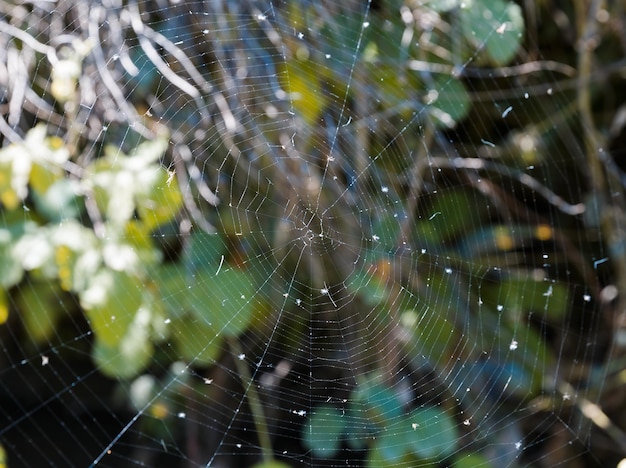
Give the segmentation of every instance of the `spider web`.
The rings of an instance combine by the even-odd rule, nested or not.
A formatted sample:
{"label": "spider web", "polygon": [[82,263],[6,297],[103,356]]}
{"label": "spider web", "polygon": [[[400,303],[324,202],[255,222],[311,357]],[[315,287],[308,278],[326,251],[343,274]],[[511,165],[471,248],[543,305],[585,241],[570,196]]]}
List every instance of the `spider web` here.
{"label": "spider web", "polygon": [[[615,391],[619,365],[620,268],[618,203],[606,199],[602,189],[621,198],[620,170],[597,140],[584,112],[584,86],[612,73],[590,75],[541,55],[531,36],[537,20],[512,2],[279,2],[34,2],[2,6],[4,147],[28,141],[27,130],[42,122],[72,150],[63,172],[80,187],[82,225],[92,229],[103,246],[102,269],[74,271],[71,286],[52,287],[46,296],[38,292],[50,256],[56,276],[66,264],[56,239],[52,255],[36,249],[72,216],[65,212],[42,234],[16,243],[25,275],[8,287],[9,318],[2,328],[0,438],[9,466],[254,466],[413,466],[606,466],[623,458],[623,433],[600,406]],[[173,195],[155,199],[176,212],[176,219],[152,226],[148,249],[127,226],[119,234],[110,225],[126,210],[123,184],[104,210],[97,191],[120,180],[90,178],[99,161],[141,160],[145,152],[157,152],[165,175],[159,190],[180,187],[181,208]],[[128,247],[149,266],[140,275],[125,269]],[[25,220],[42,202],[23,196],[17,210]],[[3,197],[3,231],[9,232],[16,218]],[[128,220],[158,211],[138,204],[129,210]],[[95,316],[103,289],[112,291],[102,315]],[[54,326],[37,336],[32,332],[48,322]]]}

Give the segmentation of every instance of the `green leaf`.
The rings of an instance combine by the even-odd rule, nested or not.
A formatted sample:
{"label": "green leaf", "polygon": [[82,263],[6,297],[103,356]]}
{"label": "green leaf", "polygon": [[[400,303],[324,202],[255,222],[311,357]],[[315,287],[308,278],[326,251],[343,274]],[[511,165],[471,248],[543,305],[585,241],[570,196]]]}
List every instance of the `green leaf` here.
{"label": "green leaf", "polygon": [[222,256],[227,250],[226,245],[222,237],[217,234],[210,234],[200,231],[193,233],[190,238],[188,246],[186,246],[183,259],[184,264],[190,273],[194,273],[196,271],[207,267],[207,265],[214,265],[216,271]]}
{"label": "green leaf", "polygon": [[[422,310],[414,310],[410,309],[402,313],[401,321],[402,327],[411,335],[409,354],[416,356],[423,356],[434,365],[441,368],[447,365],[447,358],[454,355],[453,349],[460,346],[458,341],[463,339],[457,333],[453,319],[449,314],[455,314],[448,306],[449,302],[442,298],[438,298],[429,307]],[[433,286],[435,291],[446,291],[445,287]],[[434,285],[438,284],[436,278],[430,278]]]}
{"label": "green leaf", "polygon": [[10,145],[0,151],[0,201],[7,209],[11,210],[16,209],[19,205],[26,197],[28,193],[28,182],[31,166],[31,160],[28,154],[21,145]]}
{"label": "green leaf", "polygon": [[37,227],[31,226],[17,241],[14,246],[13,255],[21,260],[21,263],[24,270],[29,271],[39,269],[45,269],[48,276],[56,273],[56,266],[54,263],[54,247],[51,240],[51,230],[44,227]]}
{"label": "green leaf", "polygon": [[124,379],[132,378],[145,369],[148,364],[153,353],[153,349],[149,340],[145,336],[132,334],[127,338],[118,346],[109,346],[98,340],[95,341],[92,353],[92,357],[99,371],[108,377]]}
{"label": "green leaf", "polygon": [[341,412],[335,408],[323,405],[315,409],[304,428],[303,439],[303,444],[312,451],[314,457],[329,458],[336,454],[341,444],[341,440],[346,428],[346,422]]}
{"label": "green leaf", "polygon": [[447,128],[452,128],[461,120],[467,116],[471,107],[471,103],[470,98],[463,84],[457,79],[441,75],[434,75],[433,80],[434,87],[427,95],[426,100],[426,104],[430,105],[430,114],[435,118],[435,122]]}
{"label": "green leaf", "polygon": [[402,416],[403,412],[403,405],[396,391],[392,388],[386,385],[377,377],[370,377],[360,382],[352,394],[351,408],[355,411],[359,411],[364,412],[368,421],[381,427],[385,427],[389,426],[391,422]]}
{"label": "green leaf", "polygon": [[[297,114],[301,116],[306,125],[313,125],[318,119],[327,103],[327,96],[322,90],[319,79],[320,69],[312,62],[308,60],[291,59],[287,64],[286,71],[285,88],[289,90],[291,101]],[[306,50],[302,48],[298,50]]]}
{"label": "green leaf", "polygon": [[351,401],[351,407],[345,416],[346,422],[346,441],[349,446],[354,449],[365,449],[371,441],[375,439],[376,428],[367,418],[362,410],[357,410],[354,406],[362,407],[365,405],[356,405]]}
{"label": "green leaf", "polygon": [[163,168],[159,168],[153,181],[148,185],[148,189],[145,193],[138,195],[137,206],[138,214],[148,230],[151,230],[172,220],[182,207],[183,198],[176,180],[170,177],[167,171]]}
{"label": "green leaf", "polygon": [[454,468],[490,468],[492,465],[486,457],[478,453],[469,453],[467,454],[462,454],[454,458],[453,465]]}
{"label": "green leaf", "polygon": [[185,268],[179,263],[173,264],[162,264],[155,268],[151,278],[163,302],[167,309],[167,316],[171,319],[176,318],[184,314],[190,308],[187,299],[188,295],[187,291],[188,287],[187,274]]}
{"label": "green leaf", "polygon": [[63,305],[60,301],[61,292],[58,286],[52,282],[27,282],[19,287],[15,294],[16,302],[21,320],[30,339],[37,344],[48,343],[54,334],[57,323],[64,313]]}
{"label": "green leaf", "polygon": [[291,465],[286,464],[276,460],[271,460],[269,461],[265,461],[258,464],[253,465],[252,468],[290,468]]}
{"label": "green leaf", "polygon": [[89,286],[90,280],[101,266],[102,258],[94,232],[76,222],[65,222],[56,226],[52,233],[52,241],[55,247],[54,257],[57,268],[57,274],[62,288],[67,291],[81,292]]}
{"label": "green leaf", "polygon": [[14,247],[15,243],[11,230],[0,228],[0,285],[4,288],[9,288],[20,282],[23,276],[24,272],[19,258],[16,254]]}
{"label": "green leaf", "polygon": [[76,195],[78,188],[76,183],[69,179],[60,179],[47,187],[45,192],[42,192],[33,190],[31,194],[33,198],[37,212],[44,216],[47,221],[57,223],[65,220],[69,218],[77,218],[82,210],[82,204]]}
{"label": "green leaf", "polygon": [[433,10],[439,12],[446,12],[458,7],[462,0],[427,0],[424,4]]}
{"label": "green leaf", "polygon": [[51,186],[60,180],[65,180],[69,182],[69,179],[63,179],[63,170],[58,166],[54,166],[48,163],[34,162],[32,165],[29,177],[29,181],[32,193],[36,194],[40,197],[44,196]]}
{"label": "green leaf", "polygon": [[[474,209],[467,209],[467,200],[477,200],[477,194],[463,189],[445,191],[433,197],[429,207],[427,203],[421,215],[421,219],[417,224],[417,237],[426,244],[437,247],[441,250],[441,246],[455,241],[457,236],[464,235],[471,230],[479,219],[483,217],[484,208]],[[478,206],[484,207],[488,205],[482,203]]]}
{"label": "green leaf", "polygon": [[0,287],[0,325],[4,324],[8,320],[9,312],[9,307],[7,291],[4,288]]}
{"label": "green leaf", "polygon": [[515,3],[504,0],[465,0],[460,11],[461,27],[463,34],[468,41],[478,47],[483,47],[494,66],[505,65],[515,56],[522,40],[524,31],[524,23],[521,8]]}
{"label": "green leaf", "polygon": [[382,259],[378,261],[374,259],[372,262],[364,261],[364,267],[360,270],[354,272],[346,282],[346,286],[349,291],[360,296],[367,305],[374,306],[385,302],[389,296],[389,292],[386,286],[386,277],[384,273],[387,269],[386,260]]}
{"label": "green leaf", "polygon": [[403,426],[405,439],[411,451],[420,458],[425,459],[434,459],[441,460],[455,452],[458,434],[454,421],[446,412],[434,407],[415,408],[402,424]]}
{"label": "green leaf", "polygon": [[217,336],[214,328],[207,325],[204,321],[196,319],[194,316],[186,315],[170,321],[168,326],[168,330],[175,345],[176,357],[177,361],[181,359],[196,366],[206,366],[213,365],[218,358],[222,350],[223,339]]}
{"label": "green leaf", "polygon": [[554,282],[536,281],[531,278],[516,278],[512,277],[502,281],[495,296],[499,298],[505,306],[513,310],[538,313],[547,317],[553,321],[559,321],[564,317],[568,310],[569,295],[567,287],[563,283]]}
{"label": "green leaf", "polygon": [[126,314],[131,318],[128,324],[120,335],[116,335],[113,343],[104,342],[103,338],[108,339],[112,330],[107,330],[107,334],[95,330],[92,320],[92,325],[96,338],[92,352],[92,356],[100,371],[107,376],[124,379],[133,377],[146,368],[153,354],[153,348],[150,338],[154,316],[153,310],[145,306],[141,306],[131,314]]}
{"label": "green leaf", "polygon": [[88,318],[92,330],[97,338],[102,344],[112,348],[119,347],[128,334],[130,325],[136,320],[137,312],[142,304],[143,286],[139,279],[123,271],[118,271],[103,269],[90,279],[88,288],[80,294],[80,300]]}
{"label": "green leaf", "polygon": [[227,336],[237,336],[248,327],[253,317],[254,307],[252,299],[256,291],[250,276],[244,271],[235,268],[223,267],[220,271],[219,264],[208,266],[216,269],[209,271],[205,270],[195,275],[193,285],[188,291],[188,302],[193,314],[213,329],[218,334],[223,334]]}

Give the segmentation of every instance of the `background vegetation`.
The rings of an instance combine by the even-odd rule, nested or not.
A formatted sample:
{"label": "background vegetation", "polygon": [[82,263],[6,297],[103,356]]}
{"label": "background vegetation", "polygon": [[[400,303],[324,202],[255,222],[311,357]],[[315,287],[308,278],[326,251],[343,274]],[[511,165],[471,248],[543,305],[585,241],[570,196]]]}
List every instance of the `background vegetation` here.
{"label": "background vegetation", "polygon": [[[626,267],[624,185],[626,134],[626,11],[622,2],[473,0],[361,2],[274,2],[271,11],[257,2],[58,2],[3,2],[0,23],[0,89],[1,95],[0,210],[0,399],[6,429],[0,432],[10,466],[61,463],[90,464],[119,433],[124,437],[119,458],[161,467],[165,463],[205,464],[218,448],[245,440],[259,447],[243,456],[225,453],[214,460],[226,466],[281,466],[299,455],[309,463],[330,466],[346,459],[355,466],[556,466],[611,466],[626,456],[624,370]],[[75,452],[64,447],[65,436],[76,437],[85,417],[99,421]],[[281,298],[292,285],[308,300],[305,309]],[[331,365],[311,365],[306,352],[314,346]],[[237,356],[266,354],[267,370]],[[44,429],[37,454],[21,447]],[[127,419],[139,412],[138,429],[121,433]],[[520,439],[529,446],[521,455],[504,449]],[[464,381],[493,391],[466,395]],[[72,418],[60,425],[66,414],[48,401],[70,405]],[[308,409],[302,414],[281,411],[287,404]],[[291,369],[285,378],[276,377],[279,364]],[[403,374],[411,380],[409,393],[400,383]],[[62,364],[46,375],[49,359]],[[519,341],[525,352],[509,353]],[[180,413],[198,416],[181,423]],[[38,420],[42,405],[51,412]],[[344,338],[332,338],[338,326]]]}

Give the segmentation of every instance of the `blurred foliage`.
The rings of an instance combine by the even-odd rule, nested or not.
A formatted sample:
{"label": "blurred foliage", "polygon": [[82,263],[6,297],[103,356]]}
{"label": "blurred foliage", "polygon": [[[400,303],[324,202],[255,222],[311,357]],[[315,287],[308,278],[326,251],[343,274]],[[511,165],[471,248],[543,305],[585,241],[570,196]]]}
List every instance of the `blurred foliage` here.
{"label": "blurred foliage", "polygon": [[[587,2],[468,0],[366,2],[275,2],[271,17],[254,2],[171,2],[123,2],[113,8],[78,0],[1,5],[0,48],[3,146],[0,150],[0,325],[20,324],[23,334],[21,350],[44,349],[61,338],[64,319],[84,320],[92,336],[89,352],[96,368],[127,391],[134,414],[142,414],[142,430],[158,441],[186,432],[178,422],[192,401],[203,403],[199,429],[231,427],[240,409],[231,402],[245,398],[256,430],[265,426],[254,406],[262,402],[276,431],[275,443],[327,463],[353,455],[367,466],[497,466],[574,459],[574,449],[563,443],[549,453],[508,450],[525,437],[547,439],[564,430],[546,414],[572,409],[559,397],[570,383],[599,402],[604,394],[592,376],[611,375],[608,348],[619,328],[605,318],[613,313],[605,288],[621,281],[619,230],[607,229],[606,213],[622,213],[589,176],[588,136],[580,131],[579,94],[592,92],[596,128],[604,147],[617,153],[624,144],[623,95],[624,9],[614,4],[598,12],[596,41],[611,45],[598,50],[598,73],[577,82],[583,47],[574,47],[587,18],[574,10]],[[348,389],[316,391],[309,369],[296,369],[309,380],[257,369],[232,383],[232,360],[254,367],[238,349],[262,349],[271,367],[297,358],[316,339],[328,339],[312,317],[332,306],[344,319],[355,318],[353,367],[341,370],[343,343],[328,343],[321,380],[355,379]],[[276,391],[297,398],[305,388],[309,407],[296,424],[273,408]],[[623,168],[606,157],[607,191],[621,193]],[[588,428],[566,415],[568,436],[587,443]],[[205,441],[192,462],[205,463],[215,436],[196,431]],[[257,467],[287,466],[270,455]],[[185,370],[207,377],[198,384]],[[68,306],[69,298],[77,298],[78,310]],[[297,289],[303,299],[286,298]],[[534,436],[538,420],[544,433]]]}

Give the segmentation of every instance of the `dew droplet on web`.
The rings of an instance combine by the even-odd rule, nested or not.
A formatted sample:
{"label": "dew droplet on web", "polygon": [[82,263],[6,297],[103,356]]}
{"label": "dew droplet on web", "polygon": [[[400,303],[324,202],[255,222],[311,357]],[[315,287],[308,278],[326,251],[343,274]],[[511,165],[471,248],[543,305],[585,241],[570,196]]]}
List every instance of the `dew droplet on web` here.
{"label": "dew droplet on web", "polygon": [[512,351],[517,349],[518,347],[518,341],[514,340],[512,340],[509,346],[509,349],[512,350]]}
{"label": "dew droplet on web", "polygon": [[183,419],[186,418],[186,413],[184,412],[179,412],[177,415],[177,416],[179,419]]}
{"label": "dew droplet on web", "polygon": [[514,107],[510,106],[506,108],[502,114],[502,118],[506,118],[508,115],[513,109],[513,108]]}
{"label": "dew droplet on web", "polygon": [[243,353],[242,353],[238,355],[238,359],[242,361],[245,359],[246,355]]}
{"label": "dew droplet on web", "polygon": [[387,186],[383,186],[382,185],[381,190],[383,193],[387,193],[389,192],[389,188]]}
{"label": "dew droplet on web", "polygon": [[584,294],[583,296],[583,300],[586,302],[590,302],[591,300],[591,296],[588,294]]}

